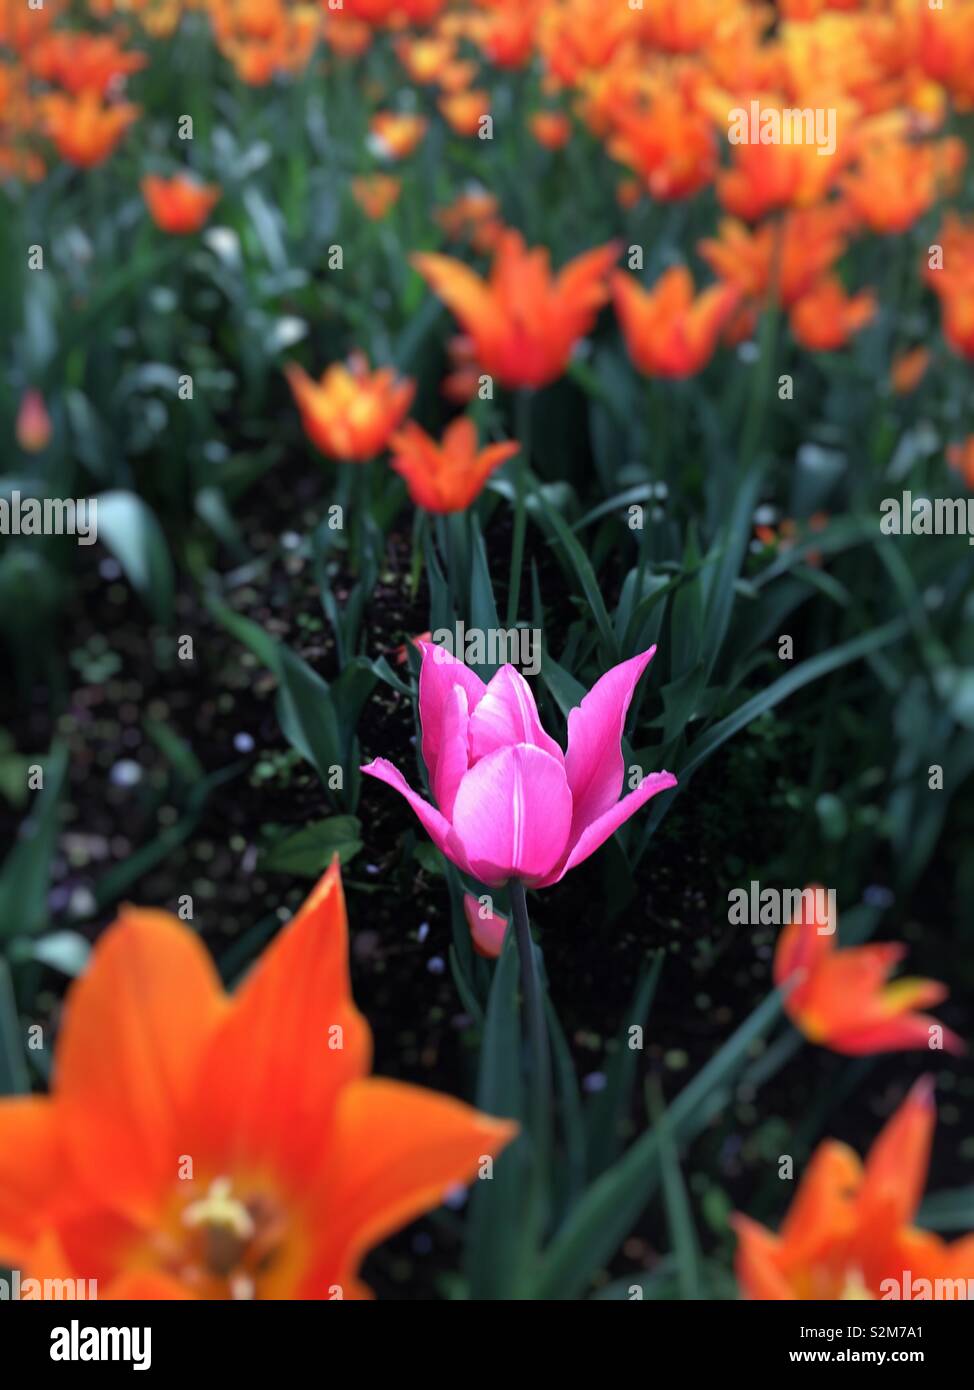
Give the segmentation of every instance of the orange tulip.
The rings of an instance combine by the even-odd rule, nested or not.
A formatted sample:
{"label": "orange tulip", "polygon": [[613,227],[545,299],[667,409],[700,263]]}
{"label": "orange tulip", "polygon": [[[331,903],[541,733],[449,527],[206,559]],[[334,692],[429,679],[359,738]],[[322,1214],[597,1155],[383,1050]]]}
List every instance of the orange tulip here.
{"label": "orange tulip", "polygon": [[877,308],[875,296],[869,290],[849,297],[837,276],[829,275],[824,277],[793,305],[790,317],[791,329],[797,341],[811,351],[833,351],[845,345],[851,337],[872,320]]}
{"label": "orange tulip", "polygon": [[612,132],[608,140],[609,153],[637,173],[653,197],[660,200],[672,200],[690,197],[708,185],[713,179],[717,165],[717,150],[711,122],[704,113],[696,109],[689,94],[676,84],[659,87],[648,105],[621,105],[611,114]]}
{"label": "orange tulip", "polygon": [[457,134],[470,137],[478,134],[483,118],[490,113],[490,98],[488,92],[473,89],[445,94],[438,99],[439,110],[450,127]]}
{"label": "orange tulip", "polygon": [[974,223],[964,222],[955,212],[949,212],[936,240],[942,253],[940,261],[932,264],[928,258],[924,266],[924,279],[940,300],[944,337],[955,352],[967,358],[974,358]]}
{"label": "orange tulip", "polygon": [[141,188],[151,218],[162,231],[175,235],[183,235],[195,232],[201,228],[221,195],[220,186],[203,184],[189,176],[180,173],[168,179],[155,175],[146,175],[141,182]]}
{"label": "orange tulip", "polygon": [[540,0],[495,0],[487,11],[474,17],[471,28],[471,36],[490,63],[501,69],[515,69],[523,67],[530,62],[535,52],[536,34],[542,7]]}
{"label": "orange tulip", "polygon": [[844,177],[843,188],[850,205],[861,220],[873,231],[879,233],[901,233],[909,229],[939,199],[954,190],[965,159],[965,150],[961,140],[953,138],[934,144],[916,145],[890,140],[871,145],[864,150],[855,171]]}
{"label": "orange tulip", "polygon": [[[821,154],[814,143],[741,143],[732,145],[732,165],[717,178],[717,193],[722,206],[733,215],[752,222],[775,210],[808,206],[821,202],[838,177],[849,156],[849,144],[839,141],[833,154]],[[841,118],[837,122],[841,131]]]}
{"label": "orange tulip", "polygon": [[636,39],[643,18],[625,4],[606,4],[606,0],[562,0],[561,4],[543,6],[539,31],[539,45],[544,59],[551,73],[567,86],[575,86],[583,76],[603,69],[627,39]]}
{"label": "orange tulip", "polygon": [[75,97],[59,93],[48,94],[39,100],[45,130],[65,160],[80,167],[92,167],[101,163],[111,155],[127,129],[140,116],[140,107],[129,103],[105,105],[96,93],[87,90]]}
{"label": "orange tulip", "polygon": [[479,898],[467,892],[463,900],[464,913],[470,930],[473,947],[477,954],[488,959],[495,959],[500,956],[508,924],[508,919],[495,912],[492,906],[482,905]]}
{"label": "orange tulip", "polygon": [[48,445],[52,436],[52,424],[43,397],[37,389],[29,389],[23,394],[18,410],[15,427],[15,437],[21,449],[29,453],[38,453],[43,451]]}
{"label": "orange tulip", "polygon": [[931,357],[929,350],[921,345],[897,355],[891,365],[890,374],[891,389],[897,394],[904,395],[912,393],[916,389],[926,372],[930,363]]}
{"label": "orange tulip", "polygon": [[401,180],[395,176],[384,174],[373,174],[351,178],[351,190],[353,198],[370,220],[377,221],[385,217],[398,200],[401,190]]}
{"label": "orange tulip", "polygon": [[88,971],[71,989],[58,1043],[53,1094],[0,1100],[0,1263],[15,1265],[32,1277],[96,1278],[102,1299],[367,1299],[358,1271],[365,1251],[438,1202],[450,1187],[473,1178],[482,1159],[506,1146],[517,1128],[429,1090],[370,1076],[371,1032],[350,997],[346,908],[337,864],[333,864],[294,919],[272,943],[233,998],[225,996],[208,955],[194,932],[166,912],[126,908],[96,945]]}
{"label": "orange tulip", "polygon": [[424,35],[416,38],[401,38],[396,42],[395,49],[397,57],[412,81],[418,85],[431,85],[436,82],[442,70],[450,63],[455,51],[455,44],[452,39],[437,35]]}
{"label": "orange tulip", "polygon": [[529,119],[529,128],[535,140],[546,149],[553,151],[563,148],[570,141],[572,130],[571,121],[565,113],[557,111],[539,111],[532,114]]}
{"label": "orange tulip", "polygon": [[735,1273],[745,1297],[756,1300],[968,1298],[974,1273],[974,1235],[950,1242],[912,1225],[925,1186],[936,1116],[930,1080],[922,1077],[883,1128],[863,1161],[845,1144],[829,1139],[817,1147],[778,1234],[740,1214],[732,1220],[738,1239]]}
{"label": "orange tulip", "polygon": [[427,130],[427,120],[419,114],[390,112],[377,112],[372,118],[369,127],[371,135],[370,143],[378,154],[385,158],[397,160],[407,157],[418,147]]}
{"label": "orange tulip", "polygon": [[776,278],[778,300],[787,307],[806,294],[843,253],[846,246],[849,217],[843,204],[831,203],[785,214],[779,221],[765,223],[753,230],[737,219],[722,219],[718,229],[718,237],[704,239],[697,245],[700,254],[722,280],[737,287],[743,297],[764,303],[771,287],[772,277]]}
{"label": "orange tulip", "polygon": [[719,284],[710,287],[695,297],[693,280],[686,267],[673,267],[663,273],[651,290],[644,290],[636,279],[622,272],[616,272],[612,278],[612,291],[616,312],[630,356],[639,370],[649,376],[684,378],[700,371],[711,358],[721,329],[733,313],[739,297],[734,286]]}
{"label": "orange tulip", "polygon": [[901,944],[874,944],[839,949],[834,923],[820,918],[817,905],[822,890],[811,889],[816,908],[785,927],[779,937],[774,960],[774,979],[777,986],[794,977],[798,979],[785,1001],[785,1009],[795,1026],[811,1041],[848,1055],[930,1047],[931,1029],[938,1030],[948,1051],[964,1052],[962,1040],[931,1018],[914,1010],[936,1004],[948,996],[946,988],[934,980],[906,978],[889,983],[888,976],[907,953]]}
{"label": "orange tulip", "polygon": [[94,35],[73,31],[61,30],[45,35],[29,54],[29,69],[35,76],[75,96],[89,90],[103,99],[114,84],[145,67],[149,59],[142,53],[124,51],[115,38],[109,35]]}
{"label": "orange tulip", "polygon": [[969,489],[974,490],[974,435],[969,435],[962,442],[949,444],[946,455],[949,466],[960,475],[964,483]]}
{"label": "orange tulip", "polygon": [[431,513],[449,513],[465,510],[478,497],[490,475],[520,449],[516,441],[497,443],[479,450],[476,426],[468,417],[460,417],[448,426],[439,446],[416,422],[408,421],[390,440],[391,467],[406,480],[412,501]]}
{"label": "orange tulip", "polygon": [[521,234],[508,229],[499,239],[487,282],[461,262],[437,254],[416,254],[411,260],[438,296],[447,303],[475,345],[478,360],[483,370],[508,387],[539,387],[551,383],[565,371],[574,343],[592,329],[598,312],[608,297],[606,275],[619,250],[614,242],[591,250],[574,259],[553,277],[546,248],[527,249]]}
{"label": "orange tulip", "polygon": [[322,453],[339,460],[366,461],[382,451],[408,411],[415,391],[415,383],[397,377],[393,369],[384,368],[371,373],[365,354],[353,353],[347,365],[339,363],[332,364],[317,383],[296,363],[289,363],[286,369],[287,378],[300,412],[305,433]]}

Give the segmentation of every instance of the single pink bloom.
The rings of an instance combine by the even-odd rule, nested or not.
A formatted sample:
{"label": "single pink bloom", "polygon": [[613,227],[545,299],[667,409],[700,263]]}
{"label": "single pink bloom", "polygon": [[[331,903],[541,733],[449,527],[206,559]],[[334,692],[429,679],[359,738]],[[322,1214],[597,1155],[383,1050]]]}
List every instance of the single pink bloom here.
{"label": "single pink bloom", "polygon": [[620,801],[625,775],[621,741],[626,715],[636,684],[655,652],[655,647],[607,671],[568,717],[568,753],[542,729],[530,687],[512,665],[504,665],[487,684],[442,648],[423,642],[419,691],[422,749],[436,805],[424,801],[386,759],[377,759],[361,770],[391,785],[405,797],[436,845],[457,866],[488,886],[499,886],[514,876],[533,888],[551,885],[590,855],[653,796],[676,785],[677,779],[666,771],[649,774]]}

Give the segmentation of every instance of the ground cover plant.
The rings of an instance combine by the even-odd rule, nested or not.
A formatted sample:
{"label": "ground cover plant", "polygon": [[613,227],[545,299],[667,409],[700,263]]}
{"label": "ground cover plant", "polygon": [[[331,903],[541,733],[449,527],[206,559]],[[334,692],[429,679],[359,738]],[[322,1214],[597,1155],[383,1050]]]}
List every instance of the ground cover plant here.
{"label": "ground cover plant", "polygon": [[0,1269],[23,1290],[55,1279],[101,1299],[659,1300],[958,1299],[974,1290],[974,1079],[966,1053],[974,923],[974,405],[974,0],[319,0],[10,0],[0,14],[0,644]]}

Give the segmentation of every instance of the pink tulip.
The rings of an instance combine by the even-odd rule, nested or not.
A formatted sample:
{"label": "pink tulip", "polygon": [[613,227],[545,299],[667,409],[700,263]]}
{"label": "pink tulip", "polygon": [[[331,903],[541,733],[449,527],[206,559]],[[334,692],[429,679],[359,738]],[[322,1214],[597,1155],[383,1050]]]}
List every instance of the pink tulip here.
{"label": "pink tulip", "polygon": [[513,667],[505,664],[487,684],[442,648],[423,642],[419,695],[423,755],[436,805],[431,805],[410,788],[400,772],[385,759],[377,759],[361,770],[391,785],[405,797],[435,844],[458,867],[486,885],[497,887],[513,877],[534,888],[553,884],[589,856],[654,795],[676,785],[677,778],[665,771],[644,776],[638,787],[620,800],[625,772],[620,740],[634,688],[655,652],[655,647],[607,671],[569,716],[567,753],[542,729],[530,687]]}

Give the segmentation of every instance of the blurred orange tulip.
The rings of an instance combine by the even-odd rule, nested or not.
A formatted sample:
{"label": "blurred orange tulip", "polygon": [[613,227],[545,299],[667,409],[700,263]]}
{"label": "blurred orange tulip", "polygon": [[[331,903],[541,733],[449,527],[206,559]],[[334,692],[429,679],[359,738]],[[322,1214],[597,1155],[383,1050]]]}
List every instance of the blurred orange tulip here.
{"label": "blurred orange tulip", "polygon": [[933,980],[905,978],[889,983],[887,978],[907,953],[901,944],[878,944],[841,948],[837,944],[836,923],[820,916],[819,905],[821,891],[810,889],[816,907],[785,927],[779,937],[774,960],[774,981],[779,986],[794,977],[796,982],[785,1000],[785,1009],[794,1024],[809,1040],[850,1056],[931,1047],[931,1029],[949,1052],[964,1052],[963,1043],[953,1032],[915,1009],[937,1004],[947,997],[946,987]]}
{"label": "blurred orange tulip", "polygon": [[508,229],[499,239],[488,280],[484,280],[463,263],[438,254],[417,254],[411,259],[433,290],[452,310],[475,345],[478,360],[483,370],[508,387],[539,387],[554,381],[565,371],[574,343],[591,329],[600,308],[608,300],[607,274],[620,249],[613,243],[593,249],[574,259],[552,276],[547,248],[528,249],[519,233]]}
{"label": "blurred orange tulip", "polygon": [[890,368],[890,381],[892,389],[896,394],[909,394],[916,389],[929,367],[931,355],[927,348],[921,345],[897,355]]}
{"label": "blurred orange tulip", "polygon": [[410,495],[415,504],[432,513],[449,513],[465,510],[478,497],[490,475],[520,449],[516,441],[496,443],[479,450],[476,426],[468,417],[460,417],[448,426],[439,445],[416,422],[408,421],[390,440],[391,467],[406,480]]}
{"label": "blurred orange tulip", "polygon": [[792,306],[790,317],[792,333],[801,345],[813,351],[833,351],[845,345],[850,338],[873,319],[878,304],[872,291],[865,291],[849,296],[837,276],[827,275],[821,279]]}
{"label": "blurred orange tulip", "polygon": [[888,141],[871,145],[864,150],[855,170],[844,177],[842,187],[852,209],[871,230],[878,233],[901,233],[909,229],[938,200],[954,190],[965,161],[965,148],[959,139],[952,138],[935,144],[913,145],[900,141]]}
{"label": "blurred orange tulip", "polygon": [[612,276],[612,291],[616,312],[630,356],[639,370],[650,376],[673,378],[687,377],[701,370],[711,358],[721,330],[735,309],[739,296],[737,288],[723,283],[712,286],[696,296],[692,277],[685,267],[673,267],[663,273],[650,290],[645,290],[635,278],[618,271]]}
{"label": "blurred orange tulip", "polygon": [[353,353],[347,365],[335,363],[327,369],[316,383],[298,363],[289,363],[286,369],[287,378],[300,412],[305,433],[321,452],[332,458],[345,461],[367,461],[382,451],[405,416],[412,402],[415,386],[413,382],[398,378],[391,367],[370,373],[368,362],[363,353]]}
{"label": "blurred orange tulip", "polygon": [[32,388],[25,391],[21,399],[16,419],[15,436],[18,444],[23,451],[30,453],[38,453],[46,449],[52,436],[52,424],[43,397],[38,390]]}
{"label": "blurred orange tulip", "polygon": [[114,36],[87,34],[75,31],[59,30],[45,35],[28,54],[29,68],[33,75],[64,90],[72,96],[88,90],[103,98],[122,79],[146,66],[148,59],[145,53],[124,51]]}
{"label": "blurred orange tulip", "polygon": [[221,195],[221,189],[215,185],[202,184],[192,177],[179,173],[168,179],[155,175],[146,175],[141,182],[141,188],[151,218],[162,231],[175,235],[189,234],[201,229]]}
{"label": "blurred orange tulip", "polygon": [[912,1225],[926,1182],[936,1116],[931,1082],[925,1077],[916,1084],[876,1138],[863,1164],[847,1145],[828,1139],[816,1149],[778,1235],[742,1214],[732,1220],[738,1237],[735,1274],[745,1297],[756,1300],[869,1299],[968,1299],[974,1272],[974,1235],[949,1242]]}
{"label": "blurred orange tulip", "polygon": [[946,216],[936,242],[927,256],[923,272],[925,281],[938,297],[941,305],[943,334],[952,349],[960,355],[974,359],[974,222],[965,221],[954,211]]}
{"label": "blurred orange tulip", "polygon": [[717,238],[707,238],[697,244],[700,254],[722,280],[737,287],[743,297],[764,303],[770,290],[773,276],[776,280],[778,301],[787,307],[803,296],[842,255],[846,247],[849,215],[842,203],[828,203],[821,206],[793,211],[750,230],[744,222],[728,218],[720,221]]}
{"label": "blurred orange tulip", "polygon": [[537,142],[545,148],[554,151],[561,149],[569,142],[572,132],[572,125],[570,119],[565,113],[557,111],[538,111],[531,115],[528,122],[530,131]]}
{"label": "blurred orange tulip", "polygon": [[110,156],[131,124],[140,116],[141,110],[138,106],[128,103],[106,105],[94,91],[86,90],[75,97],[53,92],[39,99],[45,131],[55,144],[61,157],[70,163],[87,168],[99,165]]}
{"label": "blurred orange tulip", "polygon": [[376,112],[369,124],[371,143],[378,154],[385,158],[398,160],[407,157],[418,147],[426,132],[428,123],[424,117],[413,113],[388,112]]}
{"label": "blurred orange tulip", "polygon": [[58,1044],[53,1095],[0,1100],[0,1260],[38,1278],[97,1278],[99,1297],[113,1299],[357,1299],[371,1296],[357,1273],[366,1250],[438,1202],[451,1186],[472,1180],[484,1158],[504,1148],[517,1129],[446,1096],[401,1082],[370,1077],[371,1032],[350,996],[345,906],[338,866],[333,864],[296,916],[267,949],[234,997],[225,995],[209,956],[192,930],[166,912],[126,908],[96,944],[88,971],[70,990]]}
{"label": "blurred orange tulip", "polygon": [[974,490],[974,435],[969,435],[962,442],[950,444],[945,452],[949,466],[960,475],[968,489]]}
{"label": "blurred orange tulip", "polygon": [[401,192],[401,180],[395,176],[379,173],[352,178],[350,186],[353,198],[368,218],[374,221],[378,221],[385,217],[398,200]]}
{"label": "blurred orange tulip", "polygon": [[465,91],[443,94],[438,101],[438,107],[445,120],[454,132],[460,135],[469,137],[477,135],[482,126],[482,121],[490,112],[490,98],[488,92],[473,89]]}

